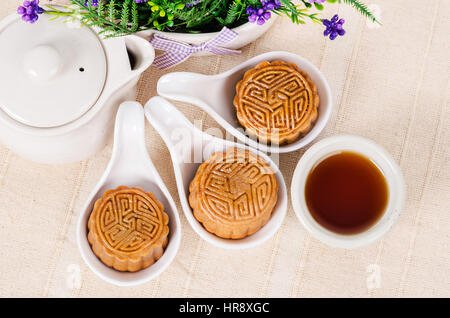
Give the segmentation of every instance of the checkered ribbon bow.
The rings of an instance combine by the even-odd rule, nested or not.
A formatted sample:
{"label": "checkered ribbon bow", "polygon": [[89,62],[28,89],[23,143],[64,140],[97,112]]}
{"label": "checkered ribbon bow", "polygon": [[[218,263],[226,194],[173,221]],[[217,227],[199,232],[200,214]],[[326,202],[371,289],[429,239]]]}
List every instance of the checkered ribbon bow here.
{"label": "checkered ribbon bow", "polygon": [[166,51],[165,53],[155,58],[153,65],[159,69],[163,70],[174,66],[186,60],[191,54],[204,51],[207,51],[217,55],[233,55],[240,54],[242,51],[225,48],[224,45],[235,39],[239,35],[226,27],[224,27],[216,37],[202,44],[194,45],[170,39],[156,33],[150,41],[154,48],[159,50]]}

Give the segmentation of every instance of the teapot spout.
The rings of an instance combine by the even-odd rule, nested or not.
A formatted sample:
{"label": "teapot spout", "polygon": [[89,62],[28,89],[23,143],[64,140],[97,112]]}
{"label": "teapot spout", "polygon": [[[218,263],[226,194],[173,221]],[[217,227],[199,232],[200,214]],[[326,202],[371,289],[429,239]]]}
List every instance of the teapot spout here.
{"label": "teapot spout", "polygon": [[125,36],[125,43],[127,51],[128,56],[130,61],[130,65],[133,76],[138,76],[148,68],[153,62],[155,56],[155,52],[152,46],[149,41],[137,36],[133,35]]}

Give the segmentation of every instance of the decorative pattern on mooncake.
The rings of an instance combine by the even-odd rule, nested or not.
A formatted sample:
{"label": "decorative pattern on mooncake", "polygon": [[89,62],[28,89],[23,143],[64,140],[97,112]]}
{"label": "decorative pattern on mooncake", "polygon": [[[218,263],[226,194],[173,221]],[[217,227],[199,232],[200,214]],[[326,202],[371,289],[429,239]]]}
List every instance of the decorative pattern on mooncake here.
{"label": "decorative pattern on mooncake", "polygon": [[223,152],[216,152],[198,168],[196,174],[189,187],[190,192],[189,201],[195,217],[204,226],[206,230],[222,238],[240,239],[253,234],[266,224],[270,218],[277,201],[278,185],[274,171],[262,158],[250,151],[237,148],[230,148]]}
{"label": "decorative pattern on mooncake", "polygon": [[319,98],[316,86],[307,74],[299,69],[296,64],[279,61],[270,62],[265,61],[245,73],[243,79],[237,84],[234,102],[238,121],[246,130],[249,135],[257,137],[260,142],[276,144],[291,143],[310,131],[317,118],[317,109],[319,105]]}
{"label": "decorative pattern on mooncake", "polygon": [[125,186],[121,186],[116,189],[106,191],[102,197],[96,201],[88,222],[88,239],[94,252],[101,260],[105,264],[117,270],[134,272],[149,266],[161,257],[168,242],[168,236],[169,230],[168,226],[169,218],[165,212],[162,203],[155,198],[154,194],[137,187],[132,188]]}

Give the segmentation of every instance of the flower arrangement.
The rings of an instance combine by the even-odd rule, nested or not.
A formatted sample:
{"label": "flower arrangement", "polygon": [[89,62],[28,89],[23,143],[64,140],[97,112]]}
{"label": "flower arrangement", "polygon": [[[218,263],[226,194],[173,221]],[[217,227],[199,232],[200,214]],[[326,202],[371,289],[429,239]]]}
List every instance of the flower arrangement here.
{"label": "flower arrangement", "polygon": [[325,5],[336,3],[342,3],[350,5],[363,15],[374,22],[378,22],[366,5],[358,0],[302,0],[295,4],[289,0],[177,0],[173,1],[165,0],[69,0],[73,4],[61,10],[48,5],[46,10],[39,6],[39,0],[26,0],[17,10],[25,22],[36,23],[40,14],[48,14],[57,16],[72,16],[79,19],[85,25],[99,27],[101,33],[106,37],[120,36],[151,29],[155,29],[160,31],[198,33],[218,31],[224,27],[233,28],[248,22],[262,25],[275,14],[288,17],[293,23],[304,24],[307,20],[324,25],[326,29],[323,34],[333,40],[345,34],[343,27],[345,21],[336,15],[329,19],[324,19],[319,16]]}

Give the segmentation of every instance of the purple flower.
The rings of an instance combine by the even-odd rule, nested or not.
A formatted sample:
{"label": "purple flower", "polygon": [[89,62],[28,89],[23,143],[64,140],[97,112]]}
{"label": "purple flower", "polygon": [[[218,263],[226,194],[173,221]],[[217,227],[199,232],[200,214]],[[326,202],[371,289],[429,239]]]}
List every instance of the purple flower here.
{"label": "purple flower", "polygon": [[[98,0],[92,0],[91,6],[93,7],[97,7],[98,5]],[[89,0],[85,0],[84,4],[85,6],[89,6],[90,1]]]}
{"label": "purple flower", "polygon": [[342,37],[345,33],[345,30],[343,29],[343,25],[346,21],[343,19],[339,19],[339,17],[336,13],[332,18],[331,21],[327,19],[323,20],[323,25],[327,28],[324,32],[324,36],[329,36],[330,40],[332,40],[336,39],[338,35]]}
{"label": "purple flower", "polygon": [[246,12],[248,16],[249,22],[254,23],[256,22],[259,25],[261,25],[271,18],[271,14],[270,11],[271,11],[280,7],[281,7],[281,3],[280,0],[260,0],[260,1],[263,6],[264,7],[258,8],[254,8],[251,6],[247,7]]}
{"label": "purple flower", "polygon": [[318,3],[320,4],[325,2],[327,0],[306,0],[310,3],[315,3],[313,2]]}
{"label": "purple flower", "polygon": [[261,4],[262,4],[264,9],[268,11],[270,11],[278,8],[281,7],[281,3],[280,0],[260,0]]}
{"label": "purple flower", "polygon": [[270,19],[271,15],[271,13],[267,11],[266,11],[262,8],[258,8],[256,9],[252,7],[248,7],[246,11],[247,15],[249,15],[248,20],[249,18],[249,22],[254,23],[256,22],[259,26],[260,25],[264,24],[266,20]]}
{"label": "purple flower", "polygon": [[191,0],[190,2],[185,4],[185,7],[191,7],[196,5],[201,1],[199,0]]}
{"label": "purple flower", "polygon": [[28,0],[23,2],[23,5],[18,7],[17,12],[18,14],[22,16],[22,18],[25,22],[34,23],[38,20],[38,15],[43,13],[45,11],[39,5],[39,0],[35,0],[29,1]]}

